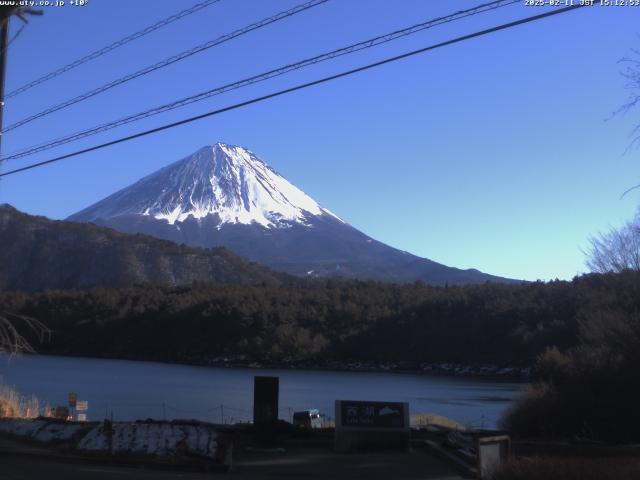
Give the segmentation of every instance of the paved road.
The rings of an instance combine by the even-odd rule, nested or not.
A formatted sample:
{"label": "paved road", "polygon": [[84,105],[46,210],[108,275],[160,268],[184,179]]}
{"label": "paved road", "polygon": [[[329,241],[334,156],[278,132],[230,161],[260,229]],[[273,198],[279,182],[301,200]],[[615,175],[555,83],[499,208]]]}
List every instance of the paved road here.
{"label": "paved road", "polygon": [[55,461],[36,457],[29,458],[23,457],[12,457],[0,456],[0,479],[5,480],[89,480],[136,479],[147,480],[156,479],[160,480],[171,479],[200,480],[216,478],[210,474],[203,473],[163,471],[143,469],[115,467],[102,465]]}
{"label": "paved road", "polygon": [[356,479],[377,480],[458,480],[462,478],[448,466],[422,451],[406,453],[336,454],[328,448],[310,448],[291,450],[285,453],[239,453],[234,458],[234,469],[230,472],[191,472],[125,467],[62,457],[52,457],[50,450],[0,436],[0,480],[100,480],[155,479],[159,480],[180,479],[191,480],[212,479],[249,480],[287,479],[350,480]]}
{"label": "paved road", "polygon": [[245,454],[239,458],[236,473],[240,479],[312,479],[349,480],[353,479],[382,480],[402,480],[407,479],[418,480],[457,480],[462,478],[450,467],[424,452],[416,451],[411,453],[339,454],[326,450],[317,449],[299,451],[276,455],[253,455]]}
{"label": "paved road", "polygon": [[422,452],[406,454],[370,454],[342,455],[314,450],[314,451],[279,454],[245,454],[239,460],[233,471],[228,473],[167,471],[144,468],[133,468],[87,463],[29,455],[0,454],[0,479],[5,480],[79,480],[148,479],[167,480],[172,479],[201,480],[214,478],[236,480],[295,479],[326,479],[335,480],[350,479],[384,480],[393,479],[458,480],[462,478],[445,465]]}

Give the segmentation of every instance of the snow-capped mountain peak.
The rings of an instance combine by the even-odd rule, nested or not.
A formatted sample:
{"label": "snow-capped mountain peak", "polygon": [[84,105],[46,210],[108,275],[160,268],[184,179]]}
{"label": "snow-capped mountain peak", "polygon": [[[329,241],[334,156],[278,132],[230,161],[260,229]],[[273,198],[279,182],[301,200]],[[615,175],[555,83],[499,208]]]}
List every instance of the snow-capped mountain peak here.
{"label": "snow-capped mountain peak", "polygon": [[249,259],[279,271],[306,277],[336,276],[397,282],[421,280],[436,284],[460,284],[505,280],[472,270],[459,270],[396,249],[375,240],[341,220],[288,181],[247,149],[218,142],[163,168],[68,218],[74,222],[91,222],[126,233],[142,233],[177,243],[206,248],[224,246]]}
{"label": "snow-capped mountain peak", "polygon": [[144,215],[173,224],[184,221],[190,217],[198,219],[210,216],[219,217],[219,227],[225,224],[256,224],[268,228],[285,227],[293,223],[308,225],[311,217],[328,215],[341,221],[339,218],[289,182],[250,151],[242,147],[229,145],[219,142],[212,146],[203,147],[192,155],[167,166],[74,215],[88,221],[126,215]]}

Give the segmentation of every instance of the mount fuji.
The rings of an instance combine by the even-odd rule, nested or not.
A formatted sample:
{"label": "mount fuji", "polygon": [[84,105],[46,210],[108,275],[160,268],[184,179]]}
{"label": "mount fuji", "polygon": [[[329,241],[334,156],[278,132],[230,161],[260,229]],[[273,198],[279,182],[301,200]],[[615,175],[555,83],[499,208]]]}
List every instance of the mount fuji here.
{"label": "mount fuji", "polygon": [[161,169],[69,217],[69,221],[94,223],[127,233],[142,233],[184,244],[201,247],[225,246],[246,257],[274,269],[301,276],[338,276],[397,282],[423,281],[432,284],[463,284],[510,280],[486,274],[474,269],[463,270],[446,266],[396,249],[375,240],[351,226],[288,181],[251,152],[242,147],[219,143],[199,149],[193,154]]}

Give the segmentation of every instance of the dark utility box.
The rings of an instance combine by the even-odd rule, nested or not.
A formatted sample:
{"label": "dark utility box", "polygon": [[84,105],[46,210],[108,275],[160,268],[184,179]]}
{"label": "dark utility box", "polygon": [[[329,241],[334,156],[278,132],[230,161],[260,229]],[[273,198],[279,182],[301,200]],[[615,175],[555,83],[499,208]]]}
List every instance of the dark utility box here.
{"label": "dark utility box", "polygon": [[254,400],[253,419],[255,427],[270,427],[274,428],[278,420],[279,381],[279,377],[256,376],[254,379]]}

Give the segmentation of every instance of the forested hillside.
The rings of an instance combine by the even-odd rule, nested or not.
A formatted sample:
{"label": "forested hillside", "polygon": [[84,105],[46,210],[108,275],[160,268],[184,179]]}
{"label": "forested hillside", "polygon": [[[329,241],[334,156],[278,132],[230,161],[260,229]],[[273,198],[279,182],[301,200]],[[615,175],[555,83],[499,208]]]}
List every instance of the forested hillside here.
{"label": "forested hillside", "polygon": [[471,286],[433,287],[419,283],[404,285],[332,280],[303,282],[287,286],[263,285],[245,286],[203,283],[174,288],[143,286],[121,289],[101,288],[83,291],[48,291],[36,294],[0,293],[1,310],[39,319],[52,329],[51,341],[36,346],[39,352],[200,363],[207,364],[223,356],[241,363],[277,364],[283,362],[322,366],[331,361],[407,362],[409,366],[427,362],[455,362],[472,364],[530,365],[549,345],[564,349],[576,345],[579,326],[584,319],[599,315],[605,318],[611,312],[637,312],[640,308],[640,273],[630,271],[617,274],[583,276],[570,282],[533,283],[516,285],[488,284]]}
{"label": "forested hillside", "polygon": [[143,235],[127,235],[97,225],[50,220],[44,217],[27,215],[6,204],[0,206],[0,290],[18,290],[35,291],[47,288],[87,288],[99,286],[123,287],[140,284],[178,285],[198,281],[230,282],[243,284],[264,282],[278,283],[287,277],[283,274],[276,273],[243,258],[224,248],[203,249],[189,247]]}

